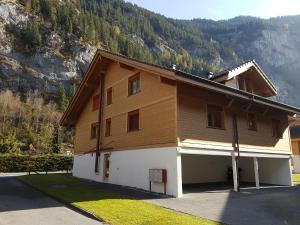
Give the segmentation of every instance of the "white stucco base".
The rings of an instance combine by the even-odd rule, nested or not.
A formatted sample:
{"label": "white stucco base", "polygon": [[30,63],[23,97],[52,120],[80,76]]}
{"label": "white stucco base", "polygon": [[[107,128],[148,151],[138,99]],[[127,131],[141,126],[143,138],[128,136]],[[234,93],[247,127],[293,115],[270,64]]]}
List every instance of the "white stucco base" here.
{"label": "white stucco base", "polygon": [[293,155],[293,165],[294,173],[300,173],[300,155]]}
{"label": "white stucco base", "polygon": [[[215,150],[195,150],[170,147],[166,148],[154,148],[131,150],[127,150],[108,152],[102,152],[100,158],[99,173],[95,173],[95,153],[74,156],[73,175],[77,177],[102,182],[138,188],[149,191],[150,190],[149,179],[149,169],[167,169],[167,177],[166,194],[177,197],[182,197],[182,184],[195,183],[222,182],[227,180],[227,168],[233,165],[231,156],[223,151]],[[283,185],[292,185],[291,166],[290,154],[276,154],[256,153],[250,152],[241,157],[239,161],[239,166],[242,170],[241,175],[241,180],[247,182],[255,182],[258,188],[260,183]],[[110,161],[109,178],[105,180],[103,174],[104,168],[104,154],[110,154]],[[160,183],[152,183],[152,192],[164,193],[164,186]]]}
{"label": "white stucco base", "polygon": [[[128,186],[148,190],[150,189],[149,180],[149,169],[167,169],[167,177],[166,194],[171,195],[176,197],[180,197],[182,192],[181,189],[181,159],[177,152],[177,147],[169,147],[167,148],[153,148],[149,149],[127,150],[108,152],[107,153],[103,152],[101,153],[99,169],[100,168],[99,174],[94,173],[95,162],[95,153],[91,153],[82,155],[76,155],[74,158],[73,175],[76,177],[88,179],[101,182],[107,182],[113,184]],[[107,180],[103,179],[103,164],[104,154],[110,154],[110,162],[109,177]],[[152,190],[154,192],[163,193],[164,189],[162,183],[152,183]]]}

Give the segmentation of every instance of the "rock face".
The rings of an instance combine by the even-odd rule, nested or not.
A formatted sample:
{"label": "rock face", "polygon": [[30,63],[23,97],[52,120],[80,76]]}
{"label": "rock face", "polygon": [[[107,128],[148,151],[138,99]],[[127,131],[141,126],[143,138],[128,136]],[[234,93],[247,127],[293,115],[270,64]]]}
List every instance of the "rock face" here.
{"label": "rock face", "polygon": [[[116,33],[122,32],[134,43],[145,48],[149,48],[151,53],[154,57],[161,53],[174,53],[183,52],[178,58],[179,60],[185,57],[185,52],[190,56],[197,57],[213,66],[220,67],[228,67],[243,60],[255,59],[262,68],[270,77],[277,87],[279,95],[276,100],[300,107],[300,102],[298,98],[298,90],[300,86],[300,16],[272,18],[268,20],[250,17],[238,17],[224,21],[217,21],[197,19],[190,21],[171,20],[163,17],[158,17],[163,23],[155,23],[159,28],[160,32],[154,33],[156,40],[155,45],[151,45],[138,34],[132,33],[132,30],[126,31],[124,27],[116,28]],[[14,90],[43,89],[46,79],[50,90],[55,90],[59,82],[64,82],[67,86],[74,77],[82,77],[88,66],[97,48],[81,40],[78,34],[70,34],[66,35],[54,31],[49,28],[43,36],[43,46],[33,54],[27,55],[16,46],[16,39],[14,35],[7,27],[13,26],[19,29],[36,16],[32,13],[28,15],[24,13],[24,7],[16,0],[0,0],[0,90],[8,88]],[[167,38],[162,36],[163,31],[170,27],[164,27],[167,22],[183,31],[182,35],[175,32],[173,36]],[[184,39],[184,32],[190,32],[196,37],[203,36],[203,42],[195,42],[191,39]],[[155,14],[147,11],[145,15],[154,20]],[[135,11],[143,10],[135,6]],[[149,29],[155,29],[152,24]],[[63,0],[59,4],[66,4]],[[101,46],[107,47],[107,43]]]}
{"label": "rock face", "polygon": [[67,57],[64,56],[59,53],[58,49],[63,47],[65,43],[64,37],[59,36],[57,33],[53,32],[50,33],[47,40],[47,45],[40,51],[32,55],[27,55],[13,48],[13,36],[5,30],[8,25],[14,25],[18,27],[28,20],[28,16],[24,12],[24,7],[19,4],[17,0],[2,0],[0,3],[0,89],[4,89],[8,88],[13,90],[42,89],[46,79],[49,81],[50,89],[54,90],[59,80],[65,83],[73,77],[78,76],[82,76],[89,64],[97,48],[89,45],[80,45],[76,37],[71,43],[72,47],[72,55]]}
{"label": "rock face", "polygon": [[195,21],[198,25],[224,45],[232,49],[243,59],[255,59],[275,84],[278,89],[278,95],[277,100],[297,106],[300,106],[298,92],[300,85],[299,68],[300,70],[300,16],[290,16],[288,17],[282,17],[265,20],[251,17],[239,17],[231,20],[225,21],[212,22],[208,23],[202,20]]}

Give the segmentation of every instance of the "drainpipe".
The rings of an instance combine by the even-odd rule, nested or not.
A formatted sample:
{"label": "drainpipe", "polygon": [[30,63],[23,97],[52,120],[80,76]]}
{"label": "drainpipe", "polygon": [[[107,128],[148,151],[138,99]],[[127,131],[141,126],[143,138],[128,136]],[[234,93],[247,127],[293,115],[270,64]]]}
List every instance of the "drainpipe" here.
{"label": "drainpipe", "polygon": [[104,104],[103,103],[103,98],[104,80],[104,74],[102,74],[100,75],[99,92],[99,104],[98,117],[97,134],[96,152],[95,163],[95,173],[99,173],[99,161],[101,153],[100,154],[101,146],[101,142],[102,126],[103,108]]}
{"label": "drainpipe", "polygon": [[[235,158],[236,170],[237,178],[237,192],[241,191],[240,190],[239,172],[239,159],[240,157],[239,142],[238,128],[237,123],[237,117],[236,113],[233,113],[232,117],[233,121],[234,140],[234,144],[233,157]],[[237,158],[235,153],[235,152],[237,152]]]}

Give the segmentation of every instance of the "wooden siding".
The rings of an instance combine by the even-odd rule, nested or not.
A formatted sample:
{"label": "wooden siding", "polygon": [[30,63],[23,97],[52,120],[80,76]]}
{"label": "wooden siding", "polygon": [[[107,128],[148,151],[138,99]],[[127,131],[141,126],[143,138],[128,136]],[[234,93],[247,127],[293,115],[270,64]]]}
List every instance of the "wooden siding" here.
{"label": "wooden siding", "polygon": [[[207,128],[207,123],[206,104],[213,104],[221,106],[229,106],[230,99],[224,95],[216,93],[203,89],[182,84],[178,84],[178,130],[179,146],[194,147],[199,147],[204,145],[222,147],[232,147],[233,137],[232,107],[239,108],[241,103],[235,103],[233,104],[225,110],[225,129],[219,129]],[[288,120],[287,115],[283,112],[269,110],[267,114],[256,114],[257,122],[257,131],[248,130],[247,112],[241,110],[238,114],[238,130],[239,134],[240,148],[252,150],[267,150],[290,151],[290,141],[288,127]],[[283,138],[276,138],[272,137],[272,128],[271,119],[280,119],[284,128]]]}
{"label": "wooden siding", "polygon": [[[159,82],[161,78],[157,75],[137,70],[130,70],[120,67],[118,63],[113,63],[108,68],[105,78],[104,87],[104,121],[108,118],[111,118],[111,136],[107,137],[104,136],[105,126],[105,122],[102,123],[102,148],[112,148],[116,150],[141,148],[167,146],[176,146],[177,142],[176,129],[176,121],[175,117],[176,111],[176,86]],[[81,114],[75,126],[75,154],[83,153],[95,149],[96,145],[96,139],[90,140],[90,125],[98,120],[98,111],[92,111],[92,95],[89,100]],[[136,109],[140,109],[140,131],[127,132],[127,113]],[[140,72],[140,78],[141,92],[128,97],[128,78],[138,72]],[[112,104],[106,105],[106,90],[112,87]],[[98,95],[98,89],[93,93]]]}
{"label": "wooden siding", "polygon": [[292,144],[292,149],[293,155],[300,155],[300,145],[299,147],[300,139],[298,138],[294,139],[293,138],[291,142]]}

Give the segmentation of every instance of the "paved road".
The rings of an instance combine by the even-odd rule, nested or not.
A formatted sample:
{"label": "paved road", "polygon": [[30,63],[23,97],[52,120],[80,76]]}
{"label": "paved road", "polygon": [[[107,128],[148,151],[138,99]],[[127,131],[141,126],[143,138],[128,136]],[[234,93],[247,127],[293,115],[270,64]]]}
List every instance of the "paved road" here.
{"label": "paved road", "polygon": [[300,225],[300,186],[288,187],[271,188],[256,190],[244,190],[240,193],[236,193],[228,190],[218,191],[211,191],[196,193],[185,194],[183,198],[179,199],[172,198],[147,200],[148,201],[168,208],[217,221],[220,221],[226,224],[237,225]]}
{"label": "paved road", "polygon": [[13,177],[4,176],[0,176],[0,225],[74,225],[101,225],[102,223],[96,220],[89,218],[66,207],[60,203],[24,185]]}

